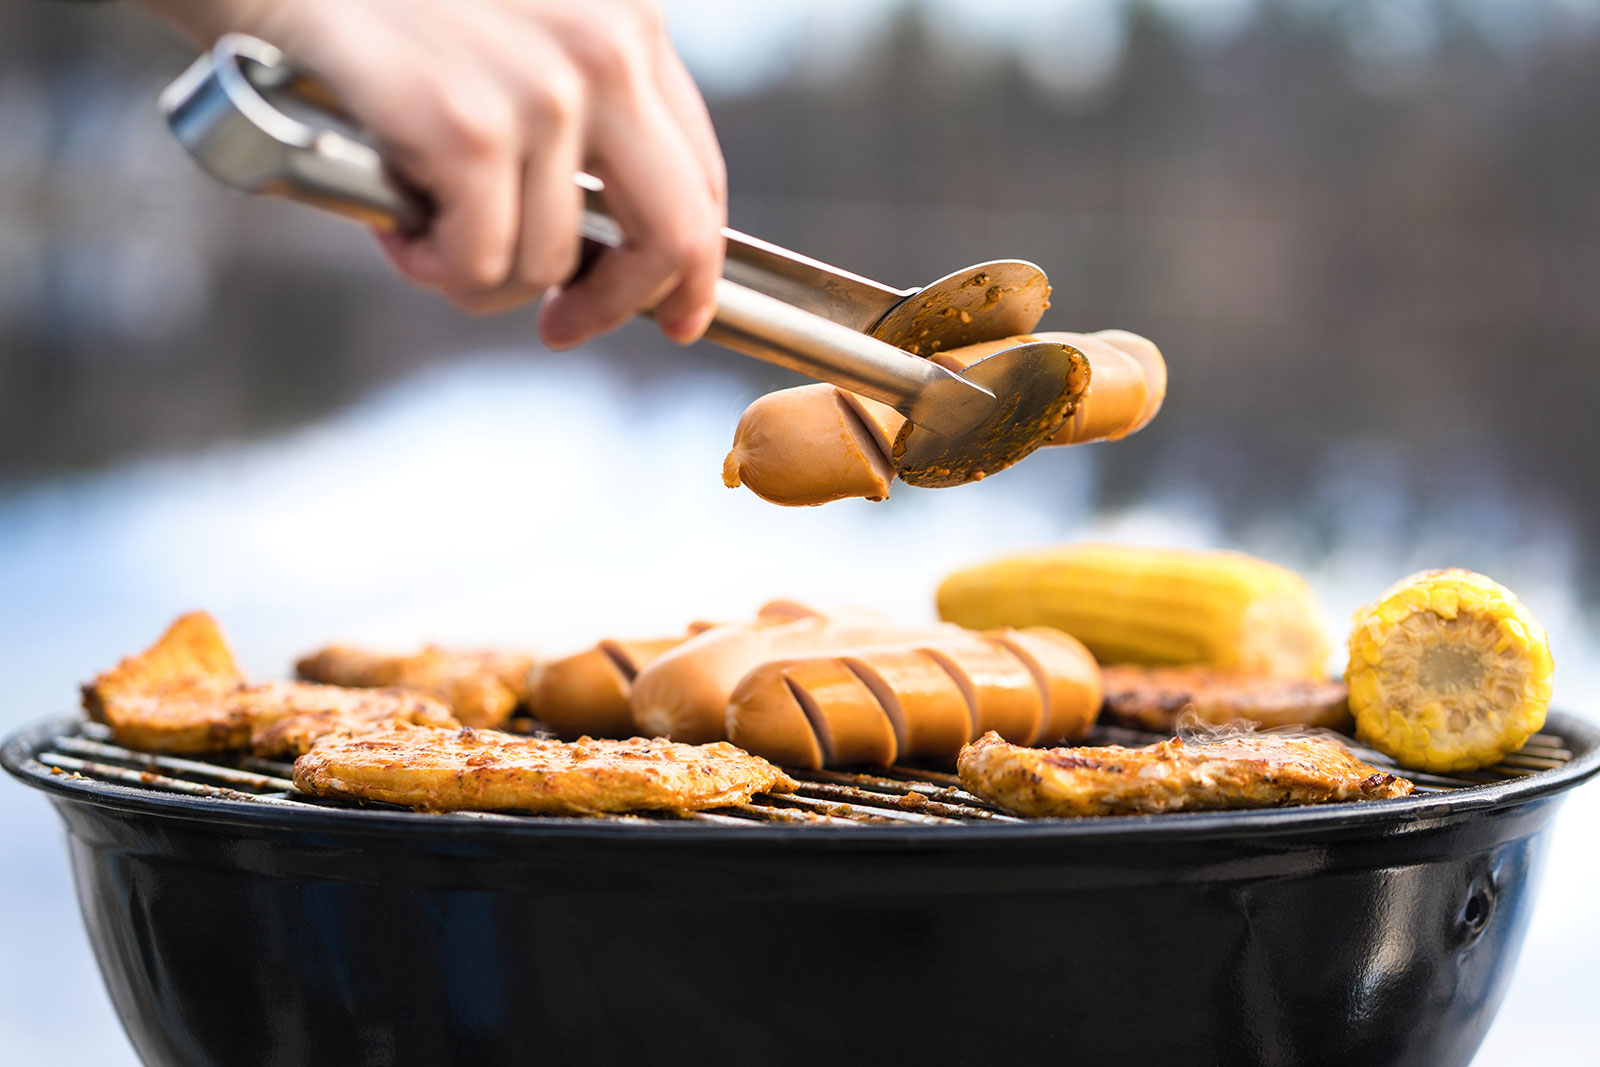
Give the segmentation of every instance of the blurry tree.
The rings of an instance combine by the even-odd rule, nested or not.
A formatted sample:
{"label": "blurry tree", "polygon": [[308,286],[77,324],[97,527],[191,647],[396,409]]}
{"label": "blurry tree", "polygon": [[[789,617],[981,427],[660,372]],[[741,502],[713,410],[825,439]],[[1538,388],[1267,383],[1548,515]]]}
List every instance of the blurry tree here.
{"label": "blurry tree", "polygon": [[[1187,36],[1159,3],[1126,4],[1122,54],[1110,78],[1065,90],[1074,79],[1039,78],[1041,54],[1075,63],[1075,41],[1033,34],[1028,56],[969,44],[913,3],[843,71],[819,54],[756,90],[711,101],[732,173],[734,225],[898,285],[916,284],[978,260],[1014,255],[1042,263],[1056,286],[1047,328],[1133,328],[1159,341],[1173,367],[1170,405],[1151,429],[1102,454],[1106,498],[1113,504],[1177,485],[1200,486],[1242,523],[1268,512],[1308,507],[1313,530],[1333,506],[1314,489],[1354,454],[1393,458],[1417,512],[1449,507],[1465,494],[1563,511],[1588,542],[1600,537],[1600,475],[1590,414],[1600,396],[1600,145],[1592,116],[1600,95],[1600,38],[1594,23],[1553,4],[1271,0],[1230,35]],[[13,476],[307,420],[412,364],[484,344],[528,343],[528,316],[472,322],[390,280],[360,233],[277,205],[248,204],[208,185],[168,141],[148,101],[183,61],[183,50],[126,15],[13,4],[0,12],[0,413],[0,464]],[[632,329],[589,358],[611,358],[641,385],[691,359],[776,385],[781,375],[705,348],[685,356]]]}

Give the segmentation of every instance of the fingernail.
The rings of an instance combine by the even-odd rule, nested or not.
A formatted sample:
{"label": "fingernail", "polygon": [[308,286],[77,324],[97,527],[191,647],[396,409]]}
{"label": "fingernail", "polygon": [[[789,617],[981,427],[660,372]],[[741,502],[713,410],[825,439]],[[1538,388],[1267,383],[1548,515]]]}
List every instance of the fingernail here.
{"label": "fingernail", "polygon": [[539,301],[536,318],[537,330],[542,338],[547,338],[553,334],[559,334],[563,317],[562,310],[563,301],[560,301],[558,292],[554,288],[546,290]]}
{"label": "fingernail", "polygon": [[[552,351],[563,351],[576,346],[581,340],[569,323],[563,322],[561,316],[541,313],[538,324],[538,332],[545,346]],[[542,312],[549,312],[548,306]]]}
{"label": "fingernail", "polygon": [[678,318],[661,324],[662,331],[669,339],[682,346],[692,345],[702,338],[714,317],[714,310],[708,310],[697,314]]}
{"label": "fingernail", "polygon": [[565,331],[553,331],[547,328],[541,328],[540,335],[546,347],[553,351],[564,351],[574,347],[579,343],[580,339]]}

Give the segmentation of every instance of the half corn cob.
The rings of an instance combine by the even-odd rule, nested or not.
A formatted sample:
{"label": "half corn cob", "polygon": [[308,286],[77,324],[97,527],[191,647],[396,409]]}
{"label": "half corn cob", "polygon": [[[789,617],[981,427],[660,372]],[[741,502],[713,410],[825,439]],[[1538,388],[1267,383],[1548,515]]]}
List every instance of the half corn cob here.
{"label": "half corn cob", "polygon": [[1311,588],[1292,571],[1250,556],[1226,552],[1202,552],[1103,545],[1081,545],[1052,548],[1008,557],[952,574],[937,590],[941,617],[973,629],[1046,625],[1065,631],[1083,642],[1102,663],[1203,664],[1298,678],[1322,676],[1329,650],[1323,613]]}
{"label": "half corn cob", "polygon": [[1434,771],[1465,771],[1490,764],[1517,748],[1542,727],[1551,696],[1553,665],[1545,631],[1511,591],[1479,573],[1453,569],[1423,572],[1402,580],[1359,617],[1350,638],[1346,677],[1358,737],[1410,768]]}

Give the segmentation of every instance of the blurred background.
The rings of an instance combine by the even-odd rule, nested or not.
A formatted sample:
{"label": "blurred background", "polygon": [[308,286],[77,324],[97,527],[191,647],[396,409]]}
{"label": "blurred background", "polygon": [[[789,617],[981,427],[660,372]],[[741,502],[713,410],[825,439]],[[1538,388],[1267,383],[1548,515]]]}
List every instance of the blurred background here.
{"label": "blurred background", "polygon": [[[1592,418],[1600,398],[1600,0],[765,0],[668,0],[673,34],[708,96],[731,171],[733,226],[894,285],[910,287],[982,259],[1022,257],[1042,264],[1055,286],[1045,329],[1130,328],[1160,343],[1172,368],[1169,403],[1149,429],[1118,444],[1050,450],[981,485],[789,512],[720,485],[720,462],[744,404],[793,378],[707,345],[681,351],[638,324],[571,354],[542,351],[529,312],[475,320],[395,280],[361,230],[290,204],[246,201],[203,178],[166,133],[153,99],[192,51],[136,12],[96,5],[0,6],[0,685],[3,728],[72,707],[77,682],[149,642],[178,611],[203,606],[219,616],[249,670],[281,675],[295,654],[334,637],[403,647],[431,639],[569,651],[604,635],[676,630],[687,617],[734,616],[775,595],[929,617],[934,582],[951,567],[1015,546],[1084,537],[1243,549],[1302,570],[1324,595],[1335,628],[1388,583],[1421,566],[1471,566],[1515,588],[1552,633],[1559,706],[1593,716],[1600,679],[1600,467]],[[81,934],[55,819],[41,797],[0,782],[0,1043],[12,1061],[132,1062]],[[1519,1060],[1536,1034],[1547,1064],[1591,1063],[1600,1029],[1587,998],[1600,923],[1591,901],[1600,788],[1567,803],[1521,968],[1479,1063]]]}

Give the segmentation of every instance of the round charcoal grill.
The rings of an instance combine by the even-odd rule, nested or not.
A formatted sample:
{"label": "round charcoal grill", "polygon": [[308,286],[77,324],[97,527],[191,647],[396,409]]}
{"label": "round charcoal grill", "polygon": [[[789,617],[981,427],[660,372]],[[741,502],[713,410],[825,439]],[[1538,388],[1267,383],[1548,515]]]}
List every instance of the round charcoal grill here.
{"label": "round charcoal grill", "polygon": [[[47,721],[11,737],[2,753],[7,771],[50,794],[63,818],[82,911],[112,999],[141,1057],[153,1064],[995,1063],[1082,1062],[1189,1064],[1467,1064],[1499,1005],[1525,930],[1550,821],[1562,792],[1600,771],[1600,730],[1559,713],[1521,752],[1472,775],[1410,774],[1419,793],[1400,800],[1268,810],[1066,820],[1016,820],[961,790],[952,775],[904,766],[854,773],[797,771],[800,792],[685,816],[544,817],[506,813],[428,814],[303,797],[292,789],[288,765],[245,757],[187,760],[117,748],[101,728],[72,718]],[[1087,743],[1145,744],[1154,736],[1101,727]]]}

